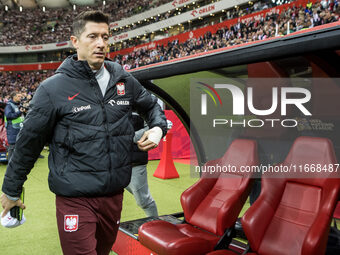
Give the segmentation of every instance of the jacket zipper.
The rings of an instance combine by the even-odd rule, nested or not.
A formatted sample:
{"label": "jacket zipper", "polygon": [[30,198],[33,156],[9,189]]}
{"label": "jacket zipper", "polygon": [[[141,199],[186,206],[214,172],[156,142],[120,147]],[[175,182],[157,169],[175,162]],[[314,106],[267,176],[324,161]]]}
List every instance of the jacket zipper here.
{"label": "jacket zipper", "polygon": [[[99,90],[99,85],[95,77],[93,75],[92,80],[91,82],[90,82],[93,87],[95,94],[96,95],[102,109],[102,111],[104,126],[106,134],[106,153],[109,153],[109,173],[111,178],[111,171],[110,171],[112,164],[110,154],[110,136],[108,126],[107,120],[108,121],[104,103],[104,96],[98,94],[102,92],[100,91]],[[111,77],[110,80],[111,82]]]}

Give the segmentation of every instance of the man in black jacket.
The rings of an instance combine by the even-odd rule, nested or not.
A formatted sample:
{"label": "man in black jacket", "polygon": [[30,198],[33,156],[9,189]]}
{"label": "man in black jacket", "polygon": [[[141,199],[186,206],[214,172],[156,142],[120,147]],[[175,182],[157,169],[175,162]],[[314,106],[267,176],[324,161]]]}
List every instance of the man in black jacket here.
{"label": "man in black jacket", "polygon": [[143,135],[149,128],[141,117],[136,113],[132,113],[132,121],[135,132],[133,141],[134,141],[132,157],[132,171],[131,180],[129,184],[126,188],[134,197],[138,206],[143,210],[148,217],[153,216],[158,216],[158,212],[157,208],[156,203],[150,193],[147,178],[147,173],[148,153],[139,149],[137,143]]}
{"label": "man in black jacket", "polygon": [[17,136],[22,126],[24,120],[23,113],[20,108],[21,94],[16,91],[11,93],[11,98],[8,102],[5,108],[5,118],[4,118],[7,135],[7,140],[9,145],[7,150],[8,156],[8,161],[9,161],[12,155],[14,149]]}
{"label": "man in black jacket", "polygon": [[166,133],[166,119],[155,99],[144,89],[134,77],[124,71],[121,66],[105,59],[108,47],[109,33],[108,16],[99,11],[88,11],[80,14],[74,19],[72,42],[77,51],[76,55],[68,57],[57,70],[55,75],[42,82],[31,101],[30,109],[16,142],[16,147],[6,172],[2,188],[1,204],[4,209],[3,216],[14,206],[25,207],[19,198],[23,184],[46,142],[50,144],[49,167],[49,187],[56,195],[57,222],[61,244],[64,254],[108,254],[116,238],[122,205],[123,189],[129,184],[131,173],[131,155],[134,131],[131,121],[132,110],[136,110],[146,121],[151,130],[146,131],[138,143],[140,149],[146,151],[156,147],[159,141]]}

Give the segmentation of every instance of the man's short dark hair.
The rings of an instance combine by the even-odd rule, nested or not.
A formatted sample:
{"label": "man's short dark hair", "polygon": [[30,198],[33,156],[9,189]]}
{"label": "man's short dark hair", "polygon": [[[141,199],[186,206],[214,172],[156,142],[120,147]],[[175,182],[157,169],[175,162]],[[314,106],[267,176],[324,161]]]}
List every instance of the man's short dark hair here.
{"label": "man's short dark hair", "polygon": [[80,13],[74,20],[72,26],[73,31],[73,35],[78,36],[84,31],[86,23],[88,22],[103,23],[107,23],[105,24],[109,25],[109,15],[97,10],[93,11],[85,11]]}

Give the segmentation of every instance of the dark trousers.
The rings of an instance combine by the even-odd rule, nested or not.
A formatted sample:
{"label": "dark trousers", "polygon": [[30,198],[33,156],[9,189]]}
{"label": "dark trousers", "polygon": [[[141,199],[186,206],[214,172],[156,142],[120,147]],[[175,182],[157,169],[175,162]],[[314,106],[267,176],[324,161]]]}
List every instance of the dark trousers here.
{"label": "dark trousers", "polygon": [[122,207],[123,193],[122,193],[108,197],[97,197],[91,198],[81,197],[73,198],[58,196],[56,196],[56,212],[59,235],[62,248],[64,255],[75,255],[79,254],[94,255],[108,255],[116,239],[119,225]]}

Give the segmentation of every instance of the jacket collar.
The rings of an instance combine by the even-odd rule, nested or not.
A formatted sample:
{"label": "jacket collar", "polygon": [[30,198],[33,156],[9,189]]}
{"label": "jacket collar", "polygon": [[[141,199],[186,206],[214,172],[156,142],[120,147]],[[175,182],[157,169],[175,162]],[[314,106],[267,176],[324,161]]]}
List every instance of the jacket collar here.
{"label": "jacket collar", "polygon": [[[74,54],[74,55],[67,57],[60,66],[57,70],[56,73],[63,73],[73,78],[82,79],[90,79],[95,78],[95,74],[88,64],[88,62],[83,60],[78,60],[77,55],[78,54]],[[118,80],[128,75],[124,71],[120,65],[107,58],[106,58],[104,62],[105,68],[109,71],[111,75],[113,74],[117,80]]]}

